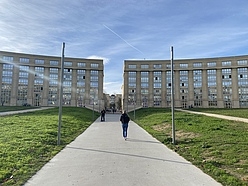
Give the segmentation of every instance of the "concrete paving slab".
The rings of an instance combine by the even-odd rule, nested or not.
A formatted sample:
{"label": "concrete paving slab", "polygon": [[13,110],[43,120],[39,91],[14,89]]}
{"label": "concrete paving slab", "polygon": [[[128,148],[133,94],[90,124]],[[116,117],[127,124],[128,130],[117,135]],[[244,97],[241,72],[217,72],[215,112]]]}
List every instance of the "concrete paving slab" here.
{"label": "concrete paving slab", "polygon": [[41,107],[32,109],[20,110],[12,111],[4,112],[0,112],[0,116],[12,115],[21,113],[25,113],[35,111],[49,109],[53,108],[51,107]]}
{"label": "concrete paving slab", "polygon": [[106,114],[106,121],[101,123],[99,117],[86,131],[76,138],[73,142],[68,145],[49,162],[28,181],[24,186],[141,186],[185,186],[218,186],[222,185],[196,167],[158,141],[136,124],[131,121],[129,125],[127,142],[123,138],[121,125],[119,121],[120,114]]}
{"label": "concrete paving slab", "polygon": [[203,115],[217,118],[224,119],[228,120],[237,121],[248,123],[248,119],[246,118],[241,118],[232,116],[222,115],[210,113],[199,112],[195,111],[180,109],[176,109],[176,110],[184,112],[186,112],[194,114]]}

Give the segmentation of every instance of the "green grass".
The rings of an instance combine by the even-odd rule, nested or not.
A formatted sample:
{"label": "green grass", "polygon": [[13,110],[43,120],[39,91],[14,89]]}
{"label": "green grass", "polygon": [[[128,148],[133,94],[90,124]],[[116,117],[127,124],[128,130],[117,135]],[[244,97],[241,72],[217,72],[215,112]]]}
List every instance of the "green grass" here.
{"label": "green grass", "polygon": [[[151,108],[144,109],[136,110],[134,121],[137,123],[152,135],[160,141],[176,152],[211,176],[216,180],[226,186],[243,186],[248,185],[248,123],[237,122],[231,121],[199,115],[176,111],[175,114],[176,138],[177,145],[173,145],[171,142],[172,137],[171,136],[172,131],[171,120],[171,109]],[[240,117],[248,113],[246,110],[237,109],[229,110],[232,113],[239,114]],[[222,114],[227,113],[224,109],[222,110],[218,109],[219,113]],[[128,114],[133,118],[133,112]]]}
{"label": "green grass", "polygon": [[53,108],[46,110],[32,112],[9,116],[1,117],[0,124],[1,135],[0,136],[0,186],[17,186],[22,185],[46,163],[63,148],[91,125],[92,121],[99,117],[99,113],[95,113],[93,118],[92,111],[85,108],[63,107],[61,134],[61,145],[57,146],[58,116],[58,108]]}

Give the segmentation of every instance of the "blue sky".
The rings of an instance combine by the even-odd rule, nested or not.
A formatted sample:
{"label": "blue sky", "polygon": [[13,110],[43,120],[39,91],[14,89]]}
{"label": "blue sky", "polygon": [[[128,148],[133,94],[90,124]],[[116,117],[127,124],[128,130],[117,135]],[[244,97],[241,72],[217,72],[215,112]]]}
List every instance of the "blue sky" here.
{"label": "blue sky", "polygon": [[56,56],[61,56],[61,47],[63,42],[65,42],[65,57],[94,58],[99,58],[104,60],[104,92],[110,94],[121,93],[121,86],[123,83],[123,68],[124,60],[131,59],[170,59],[170,46],[174,47],[174,59],[201,58],[243,55],[248,55],[248,0],[242,0],[127,0],[35,0],[0,0],[0,50],[14,52]]}

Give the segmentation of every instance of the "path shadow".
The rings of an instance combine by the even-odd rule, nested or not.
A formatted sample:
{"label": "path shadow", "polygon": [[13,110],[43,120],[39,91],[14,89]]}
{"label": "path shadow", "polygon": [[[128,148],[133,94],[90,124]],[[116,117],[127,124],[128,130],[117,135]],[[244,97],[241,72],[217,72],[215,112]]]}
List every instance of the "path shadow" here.
{"label": "path shadow", "polygon": [[163,145],[161,142],[155,141],[142,140],[138,139],[131,138],[127,138],[127,141],[130,142],[137,142],[150,143],[159,144]]}
{"label": "path shadow", "polygon": [[147,156],[139,155],[124,153],[109,151],[95,149],[83,148],[76,147],[70,146],[65,147],[68,148],[77,150],[88,151],[89,151],[101,153],[116,154],[116,155],[127,156],[138,158],[142,158],[147,159],[160,161],[164,162],[177,163],[187,165],[193,165],[189,162],[184,162],[172,160],[164,159],[160,158],[152,157]]}

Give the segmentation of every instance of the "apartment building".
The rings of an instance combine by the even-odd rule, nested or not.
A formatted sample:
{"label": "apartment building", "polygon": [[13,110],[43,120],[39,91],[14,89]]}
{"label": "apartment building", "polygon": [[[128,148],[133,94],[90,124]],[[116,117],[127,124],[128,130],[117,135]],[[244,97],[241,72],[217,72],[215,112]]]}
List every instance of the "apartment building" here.
{"label": "apartment building", "polygon": [[[1,104],[7,106],[18,106],[26,104],[34,106],[59,106],[60,77],[61,67],[61,57],[47,56],[0,51],[0,94]],[[103,93],[103,60],[97,59],[71,58],[65,56],[64,62],[63,91],[63,105],[70,106],[89,106],[95,104],[104,106]]]}
{"label": "apartment building", "polygon": [[174,72],[172,77],[171,74],[171,60],[124,60],[124,79],[122,104],[127,111],[128,108],[139,107],[171,107],[171,79],[173,76],[174,86],[174,95],[175,107],[182,108],[194,107],[209,108],[248,108],[248,55],[241,56],[221,57],[213,58],[191,59],[186,59],[174,60],[173,64]]}

